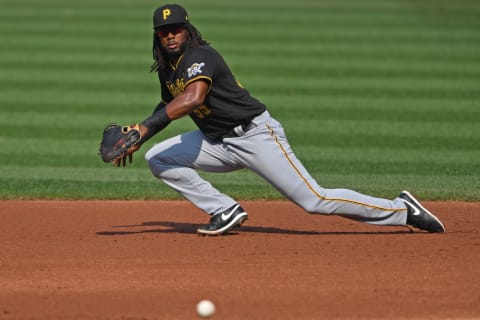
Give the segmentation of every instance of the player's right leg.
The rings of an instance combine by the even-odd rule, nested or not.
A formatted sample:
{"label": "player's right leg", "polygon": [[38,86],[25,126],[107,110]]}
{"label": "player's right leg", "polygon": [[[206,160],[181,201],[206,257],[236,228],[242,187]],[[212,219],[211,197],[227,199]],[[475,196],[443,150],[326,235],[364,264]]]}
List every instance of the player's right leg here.
{"label": "player's right leg", "polygon": [[234,162],[225,151],[222,145],[209,142],[200,131],[196,130],[179,135],[156,144],[146,153],[145,158],[154,176],[158,178],[182,195],[196,206],[212,216],[209,224],[200,227],[198,232],[205,234],[222,234],[247,219],[247,213],[230,197],[220,192],[207,181],[201,178],[196,170],[200,170],[212,172],[228,172],[242,168]]}

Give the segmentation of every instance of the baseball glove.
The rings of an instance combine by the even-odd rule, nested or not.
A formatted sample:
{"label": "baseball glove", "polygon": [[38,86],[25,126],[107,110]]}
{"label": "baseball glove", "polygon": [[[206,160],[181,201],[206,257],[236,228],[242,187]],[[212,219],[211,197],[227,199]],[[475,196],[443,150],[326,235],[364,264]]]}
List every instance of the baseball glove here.
{"label": "baseball glove", "polygon": [[118,167],[123,163],[125,167],[127,157],[129,158],[129,162],[132,163],[132,154],[139,149],[142,143],[143,143],[141,133],[138,124],[127,126],[123,126],[113,123],[104,128],[102,140],[100,144],[99,153],[101,156],[103,161],[107,163],[109,162]]}

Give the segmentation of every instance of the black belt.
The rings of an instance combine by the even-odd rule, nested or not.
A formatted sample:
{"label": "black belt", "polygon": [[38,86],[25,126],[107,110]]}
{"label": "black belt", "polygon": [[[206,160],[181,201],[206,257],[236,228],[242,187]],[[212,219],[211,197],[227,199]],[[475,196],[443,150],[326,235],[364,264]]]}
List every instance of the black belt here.
{"label": "black belt", "polygon": [[240,125],[227,132],[223,137],[224,138],[229,138],[240,137],[247,133],[250,130],[256,127],[258,125],[254,124],[256,123],[250,122],[249,123]]}

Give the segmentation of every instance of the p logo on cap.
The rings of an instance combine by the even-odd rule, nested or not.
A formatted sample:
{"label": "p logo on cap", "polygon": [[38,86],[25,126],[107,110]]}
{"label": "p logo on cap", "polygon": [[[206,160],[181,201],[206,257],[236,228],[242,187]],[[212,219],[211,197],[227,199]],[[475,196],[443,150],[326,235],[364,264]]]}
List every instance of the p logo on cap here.
{"label": "p logo on cap", "polygon": [[156,9],[154,13],[153,21],[154,25],[154,29],[160,28],[167,25],[174,24],[185,24],[189,23],[189,19],[188,15],[186,11],[182,6],[175,4],[168,4],[163,6]]}
{"label": "p logo on cap", "polygon": [[162,11],[163,15],[163,20],[167,20],[167,17],[171,15],[171,13],[170,9],[165,9]]}

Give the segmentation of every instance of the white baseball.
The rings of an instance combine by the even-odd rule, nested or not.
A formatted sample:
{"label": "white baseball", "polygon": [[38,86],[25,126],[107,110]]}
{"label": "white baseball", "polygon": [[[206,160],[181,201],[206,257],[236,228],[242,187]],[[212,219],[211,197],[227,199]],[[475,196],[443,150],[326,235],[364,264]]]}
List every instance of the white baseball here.
{"label": "white baseball", "polygon": [[201,300],[197,305],[197,312],[200,317],[205,318],[212,317],[215,312],[215,306],[212,301],[208,300]]}

